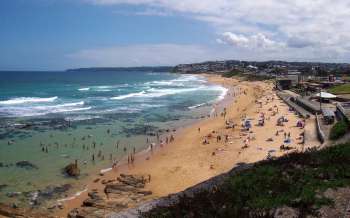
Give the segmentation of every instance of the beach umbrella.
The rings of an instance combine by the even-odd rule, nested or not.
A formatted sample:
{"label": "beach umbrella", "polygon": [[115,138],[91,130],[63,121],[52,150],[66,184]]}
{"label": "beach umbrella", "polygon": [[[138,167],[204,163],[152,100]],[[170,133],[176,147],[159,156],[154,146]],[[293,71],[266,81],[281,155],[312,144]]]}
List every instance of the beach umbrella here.
{"label": "beach umbrella", "polygon": [[338,97],[337,96],[330,93],[324,92],[320,92],[322,93],[317,93],[316,96],[319,97],[321,96],[321,98],[330,99]]}

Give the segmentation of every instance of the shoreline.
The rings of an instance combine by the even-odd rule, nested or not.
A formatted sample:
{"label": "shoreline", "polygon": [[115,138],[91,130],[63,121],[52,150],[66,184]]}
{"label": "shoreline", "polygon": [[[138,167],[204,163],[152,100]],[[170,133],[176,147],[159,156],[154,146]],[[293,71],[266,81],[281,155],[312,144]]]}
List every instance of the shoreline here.
{"label": "shoreline", "polygon": [[[72,194],[64,198],[59,199],[55,201],[64,205],[64,209],[56,211],[52,214],[59,217],[65,217],[72,209],[81,207],[82,202],[88,197],[88,192],[92,190],[97,190],[102,191],[101,187],[105,186],[102,184],[97,184],[93,181],[97,179],[104,180],[112,180],[112,177],[115,177],[123,173],[128,173],[131,169],[144,162],[153,161],[149,160],[147,156],[150,151],[150,145],[135,154],[135,160],[134,164],[130,165],[127,162],[127,156],[125,156],[118,161],[118,165],[114,168],[111,167],[99,170],[100,175],[96,174],[88,176],[89,177],[83,180],[86,180],[86,184],[83,190],[79,190]],[[218,98],[212,105],[212,109],[206,116],[192,121],[186,124],[179,126],[173,134],[175,138],[182,135],[186,129],[191,128],[192,126],[211,118],[213,114],[220,108],[221,109],[233,101],[235,99],[228,99],[228,93],[232,91],[233,88],[227,87],[227,85],[221,84],[209,79],[214,75],[206,74],[199,74],[206,79],[208,83],[215,85],[219,85],[227,89],[222,96],[221,94]],[[162,150],[167,149],[168,144],[164,147],[160,147],[158,144],[153,150],[152,155],[155,155]],[[199,108],[208,104],[209,103],[204,103],[204,104],[195,108]],[[149,199],[154,199],[161,196],[154,196]],[[234,82],[238,83],[238,79]]]}
{"label": "shoreline", "polygon": [[[175,134],[175,141],[158,148],[151,152],[144,150],[136,155],[135,163],[131,165],[124,163],[101,176],[95,175],[90,176],[91,180],[87,185],[88,190],[75,198],[63,203],[64,209],[55,211],[54,214],[59,217],[65,217],[74,208],[81,208],[82,202],[89,197],[88,192],[93,190],[100,194],[104,195],[105,184],[101,184],[101,181],[114,181],[122,173],[137,175],[152,175],[152,181],[146,185],[147,190],[151,190],[152,194],[142,199],[143,202],[165,196],[169,194],[178,192],[229,170],[241,162],[251,163],[264,159],[271,153],[275,156],[280,156],[289,151],[277,151],[283,140],[279,138],[274,142],[266,142],[267,134],[273,135],[280,127],[272,128],[274,123],[270,119],[276,119],[275,113],[269,117],[267,122],[269,126],[266,130],[254,126],[252,133],[245,133],[238,130],[239,126],[243,117],[251,117],[251,121],[255,122],[261,113],[270,113],[270,107],[277,107],[277,113],[287,116],[291,122],[282,129],[290,130],[296,149],[300,149],[297,144],[297,139],[302,131],[293,126],[298,119],[294,114],[289,112],[287,106],[277,98],[272,90],[272,86],[264,82],[243,82],[230,78],[224,78],[218,75],[204,75],[210,83],[218,84],[228,88],[225,98],[212,106],[216,111],[214,115],[200,119],[185,127],[178,129]],[[206,136],[211,135],[224,135],[228,135],[224,144],[221,140],[216,142]],[[238,126],[232,130],[224,127],[228,119]],[[227,109],[227,118],[217,114],[221,112]],[[261,103],[261,110],[256,102],[266,100],[266,106]],[[252,138],[248,145],[244,145],[246,137]],[[128,204],[128,208],[135,206],[141,202]],[[209,140],[211,144],[203,144],[203,140]]]}

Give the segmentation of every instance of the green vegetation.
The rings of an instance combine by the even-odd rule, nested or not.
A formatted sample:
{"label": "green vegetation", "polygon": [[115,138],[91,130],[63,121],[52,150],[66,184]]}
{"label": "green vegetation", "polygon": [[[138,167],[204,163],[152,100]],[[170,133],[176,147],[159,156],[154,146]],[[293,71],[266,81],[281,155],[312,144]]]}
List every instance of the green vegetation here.
{"label": "green vegetation", "polygon": [[272,79],[272,77],[266,75],[252,74],[245,74],[238,70],[234,70],[234,71],[227,72],[221,75],[224,77],[226,77],[228,78],[236,76],[241,77],[248,81],[260,81]]}
{"label": "green vegetation", "polygon": [[308,215],[317,215],[317,210],[323,205],[330,205],[334,202],[321,194],[329,188],[333,188],[350,186],[350,142],[320,150],[311,150],[304,153],[293,153],[275,160],[265,161],[258,163],[253,167],[228,178],[223,184],[210,191],[203,190],[192,197],[184,196],[181,198],[179,203],[165,207],[158,207],[142,215],[144,217],[273,217],[274,209],[284,206],[288,206],[298,210],[300,217],[305,217]]}
{"label": "green vegetation", "polygon": [[336,140],[345,135],[349,128],[349,123],[343,120],[338,122],[331,128],[331,129],[329,138],[332,140]]}
{"label": "green vegetation", "polygon": [[236,76],[240,76],[243,74],[239,71],[237,70],[233,70],[235,71],[226,72],[221,76],[226,77],[227,77],[227,78]]}
{"label": "green vegetation", "polygon": [[342,84],[344,85],[340,85],[329,88],[328,91],[334,94],[349,94],[350,92],[350,84]]}

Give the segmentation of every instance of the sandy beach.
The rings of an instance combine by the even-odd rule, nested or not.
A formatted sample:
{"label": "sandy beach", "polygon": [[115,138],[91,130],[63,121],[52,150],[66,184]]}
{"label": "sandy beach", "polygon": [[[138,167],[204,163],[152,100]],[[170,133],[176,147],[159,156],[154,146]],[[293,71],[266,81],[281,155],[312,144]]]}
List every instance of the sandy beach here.
{"label": "sandy beach", "polygon": [[[65,209],[55,211],[54,217],[66,217],[68,212],[75,208],[79,208],[87,197],[89,191],[94,190],[105,197],[104,190],[105,185],[99,181],[115,179],[121,173],[143,175],[147,178],[150,174],[151,180],[146,185],[146,189],[152,191],[152,195],[148,196],[144,200],[152,199],[180,191],[231,169],[239,163],[250,163],[265,159],[269,156],[280,156],[286,153],[318,145],[317,141],[307,142],[302,145],[304,128],[296,126],[297,121],[304,122],[278,98],[273,90],[273,84],[264,82],[248,82],[230,78],[226,78],[216,75],[205,75],[208,81],[225,86],[228,90],[226,97],[213,107],[213,112],[210,117],[204,118],[193,124],[178,130],[174,135],[174,141],[160,146],[159,142],[152,150],[145,151],[136,155],[134,164],[128,164],[126,160],[117,167],[110,171],[100,175],[92,176],[85,192],[74,199],[62,202]],[[276,125],[278,120],[283,116],[283,121],[280,126]],[[242,123],[250,125],[248,130],[242,127]],[[279,149],[283,144],[287,149]],[[311,121],[306,125],[315,125]],[[160,139],[165,141],[165,135]],[[105,201],[112,201],[106,197]],[[130,207],[135,205],[130,203]]]}

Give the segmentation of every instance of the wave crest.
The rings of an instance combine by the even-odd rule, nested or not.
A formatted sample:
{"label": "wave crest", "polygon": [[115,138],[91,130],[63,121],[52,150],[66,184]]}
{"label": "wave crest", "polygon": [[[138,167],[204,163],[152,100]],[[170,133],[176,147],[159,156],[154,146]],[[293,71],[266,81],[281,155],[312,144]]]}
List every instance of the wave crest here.
{"label": "wave crest", "polygon": [[35,97],[23,97],[10,99],[8,100],[0,101],[0,104],[7,105],[18,104],[31,103],[48,102],[52,102],[58,99],[58,97],[56,96],[54,97],[45,98]]}

